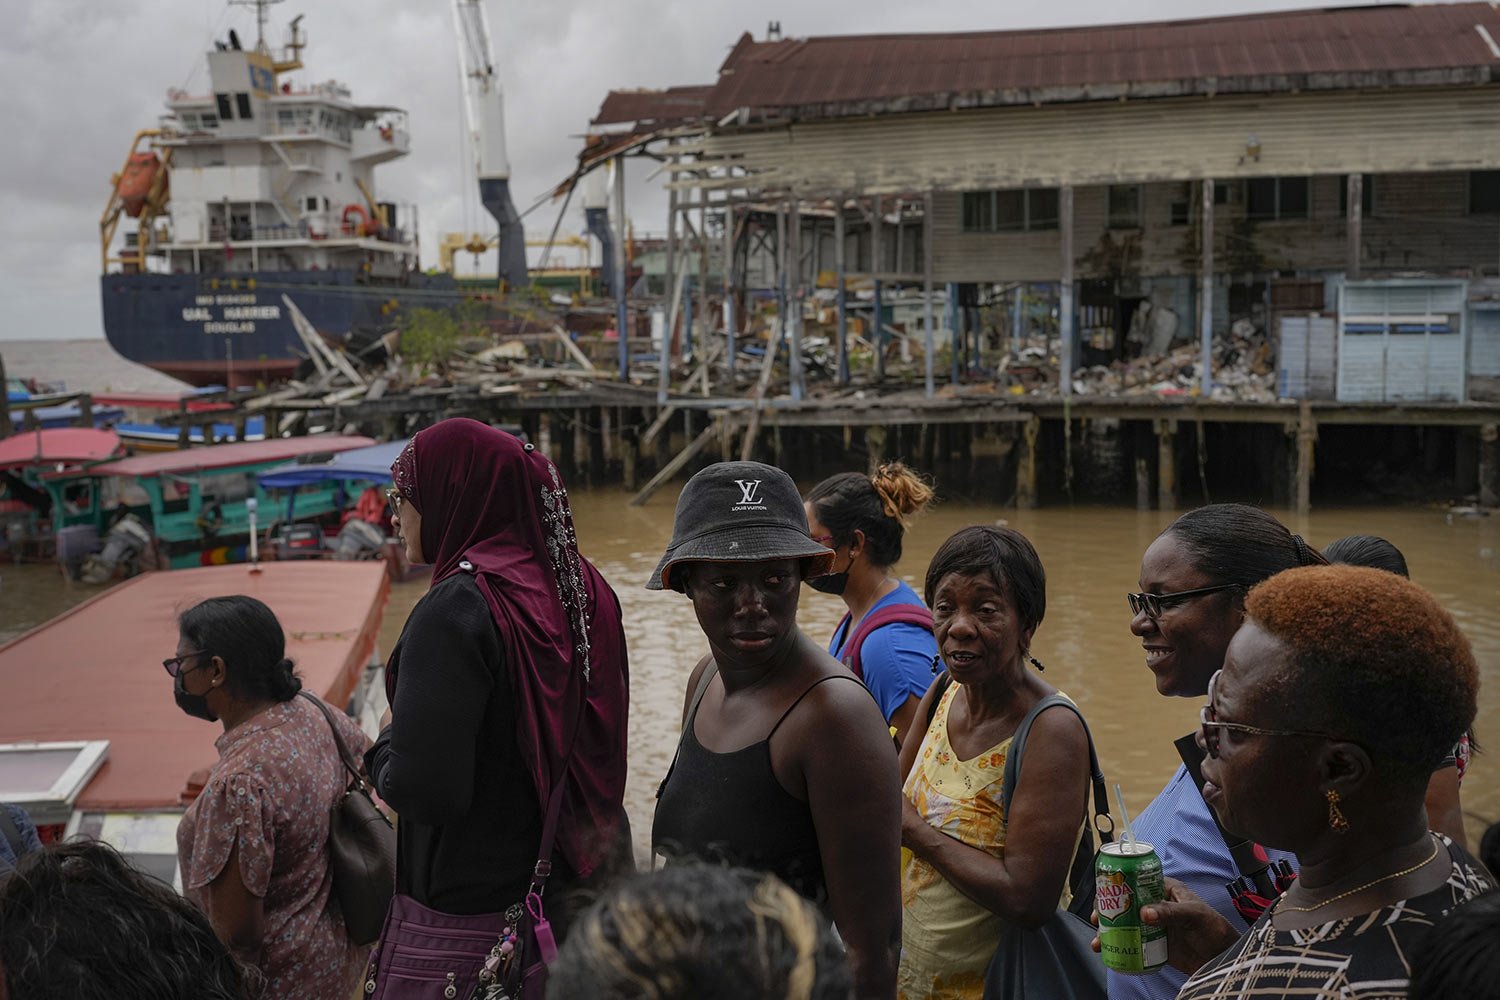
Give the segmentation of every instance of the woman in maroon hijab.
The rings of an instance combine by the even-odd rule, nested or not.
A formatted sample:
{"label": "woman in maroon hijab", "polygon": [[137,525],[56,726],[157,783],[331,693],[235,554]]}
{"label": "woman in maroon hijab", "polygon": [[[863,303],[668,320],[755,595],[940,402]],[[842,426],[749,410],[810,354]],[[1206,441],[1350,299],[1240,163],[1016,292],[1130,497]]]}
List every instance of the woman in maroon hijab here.
{"label": "woman in maroon hijab", "polygon": [[412,562],[433,565],[432,589],[415,605],[388,662],[386,683],[393,714],[366,760],[373,785],[398,814],[398,892],[433,910],[463,915],[503,912],[524,899],[538,858],[545,803],[566,767],[546,913],[559,940],[567,923],[563,890],[598,872],[630,838],[623,810],[628,682],[627,657],[618,599],[602,576],[578,554],[570,507],[556,467],[532,445],[474,420],[450,418],[418,433],[393,466],[395,520]]}

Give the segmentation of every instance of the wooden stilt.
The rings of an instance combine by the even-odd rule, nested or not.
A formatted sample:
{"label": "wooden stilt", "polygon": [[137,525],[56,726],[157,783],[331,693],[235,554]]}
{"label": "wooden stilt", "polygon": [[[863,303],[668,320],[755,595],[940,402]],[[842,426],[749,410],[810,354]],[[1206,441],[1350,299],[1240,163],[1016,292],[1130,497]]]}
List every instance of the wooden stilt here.
{"label": "wooden stilt", "polygon": [[1021,427],[1021,447],[1017,465],[1016,506],[1021,509],[1035,509],[1038,504],[1037,464],[1037,448],[1041,427],[1041,419],[1033,414]]}
{"label": "wooden stilt", "polygon": [[1136,504],[1137,510],[1151,510],[1150,474],[1148,461],[1144,456],[1136,458],[1134,463],[1135,475]]}
{"label": "wooden stilt", "polygon": [[688,462],[712,441],[718,432],[718,427],[712,422],[647,483],[628,503],[632,506],[640,506],[646,503],[655,492],[672,479],[687,466]]}
{"label": "wooden stilt", "polygon": [[1310,485],[1314,467],[1314,450],[1317,437],[1316,422],[1312,414],[1310,401],[1304,400],[1300,405],[1297,438],[1295,495],[1296,511],[1299,516],[1306,516],[1310,510]]}
{"label": "wooden stilt", "polygon": [[1177,421],[1172,419],[1154,421],[1158,445],[1158,509],[1165,511],[1176,510],[1178,502],[1176,459],[1176,439]]}
{"label": "wooden stilt", "polygon": [[1478,470],[1478,489],[1480,504],[1487,507],[1500,506],[1500,425],[1494,424],[1481,425]]}

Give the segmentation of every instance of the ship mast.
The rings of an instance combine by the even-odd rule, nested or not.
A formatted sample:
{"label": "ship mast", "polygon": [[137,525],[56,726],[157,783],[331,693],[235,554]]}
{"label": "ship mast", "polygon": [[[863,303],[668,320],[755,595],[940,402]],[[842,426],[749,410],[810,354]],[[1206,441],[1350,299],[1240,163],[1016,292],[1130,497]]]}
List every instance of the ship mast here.
{"label": "ship mast", "polygon": [[274,4],[283,2],[283,0],[229,0],[230,5],[247,6],[254,7],[256,12],[257,26],[257,38],[255,51],[262,53],[269,54],[269,50],[265,41],[265,31],[269,16],[269,7]]}

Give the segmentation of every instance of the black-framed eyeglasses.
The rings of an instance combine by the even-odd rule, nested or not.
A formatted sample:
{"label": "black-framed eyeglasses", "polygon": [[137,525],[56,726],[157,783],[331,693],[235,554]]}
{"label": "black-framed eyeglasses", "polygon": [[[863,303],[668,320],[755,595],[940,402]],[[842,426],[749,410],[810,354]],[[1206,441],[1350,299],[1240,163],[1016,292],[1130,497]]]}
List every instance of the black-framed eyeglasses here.
{"label": "black-framed eyeglasses", "polygon": [[1164,609],[1174,607],[1187,600],[1195,597],[1237,588],[1239,584],[1226,584],[1167,594],[1135,593],[1127,593],[1127,599],[1133,617],[1143,612],[1152,620],[1159,618]]}
{"label": "black-framed eyeglasses", "polygon": [[385,491],[385,495],[393,518],[399,517],[399,505],[404,499],[404,497],[397,488],[393,486]]}
{"label": "black-framed eyeglasses", "polygon": [[1301,731],[1273,730],[1237,723],[1219,721],[1214,703],[1214,696],[1216,683],[1222,670],[1218,670],[1211,676],[1208,687],[1208,701],[1200,711],[1200,727],[1203,744],[1210,757],[1219,757],[1220,739],[1220,731],[1227,730],[1262,736],[1292,736],[1330,740],[1339,739],[1326,734]]}
{"label": "black-framed eyeglasses", "polygon": [[206,651],[195,651],[165,659],[161,662],[167,673],[174,678],[185,672],[189,672],[198,667],[191,667],[186,671],[182,669],[184,662],[194,657],[206,655]]}

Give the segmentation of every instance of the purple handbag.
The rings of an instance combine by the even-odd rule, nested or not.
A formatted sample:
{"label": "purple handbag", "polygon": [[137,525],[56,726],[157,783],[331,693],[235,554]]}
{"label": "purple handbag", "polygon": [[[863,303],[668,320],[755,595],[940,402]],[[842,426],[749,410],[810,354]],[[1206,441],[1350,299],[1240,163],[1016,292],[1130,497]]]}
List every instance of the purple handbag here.
{"label": "purple handbag", "polygon": [[[563,787],[570,768],[577,735],[577,725],[565,764],[550,792],[538,850],[538,858],[525,899],[501,913],[456,916],[431,909],[400,893],[391,900],[381,934],[370,956],[362,987],[367,1000],[544,1000],[547,968],[556,957],[558,949],[541,900],[552,868],[551,860],[563,798]],[[587,695],[585,690],[579,713],[580,724]]]}

